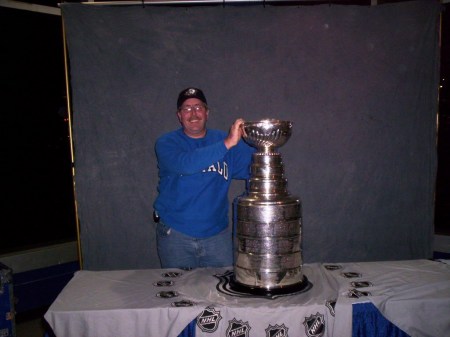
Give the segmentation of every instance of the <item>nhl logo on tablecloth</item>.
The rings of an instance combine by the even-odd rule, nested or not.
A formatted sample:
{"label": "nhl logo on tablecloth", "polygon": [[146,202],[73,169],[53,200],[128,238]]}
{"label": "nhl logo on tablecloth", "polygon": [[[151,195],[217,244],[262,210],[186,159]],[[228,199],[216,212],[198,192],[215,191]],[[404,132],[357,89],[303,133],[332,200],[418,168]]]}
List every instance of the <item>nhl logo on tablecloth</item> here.
{"label": "nhl logo on tablecloth", "polygon": [[331,315],[334,317],[335,317],[335,313],[336,299],[332,299],[334,300],[330,300],[326,301],[326,306],[329,310]]}
{"label": "nhl logo on tablecloth", "polygon": [[193,302],[189,300],[180,300],[182,301],[173,302],[170,304],[174,307],[187,307],[194,306],[194,302]]}
{"label": "nhl logo on tablecloth", "polygon": [[358,281],[356,282],[351,282],[350,285],[355,288],[360,288],[371,287],[374,285],[371,282],[367,281]]}
{"label": "nhl logo on tablecloth", "polygon": [[362,274],[361,273],[353,272],[344,272],[340,274],[346,278],[358,278],[362,277]]}
{"label": "nhl logo on tablecloth", "polygon": [[266,337],[288,337],[288,329],[284,324],[280,326],[277,324],[274,326],[269,325],[269,327],[265,330],[266,332]]}
{"label": "nhl logo on tablecloth", "polygon": [[237,321],[234,317],[233,320],[229,321],[229,325],[227,330],[226,333],[226,337],[249,337],[249,330],[251,329],[247,321],[245,323],[241,320]]}
{"label": "nhl logo on tablecloth", "polygon": [[167,280],[161,280],[163,281],[158,281],[152,284],[157,287],[164,287],[173,286],[174,284],[174,282],[170,280],[171,281]]}
{"label": "nhl logo on tablecloth", "polygon": [[342,266],[340,265],[324,265],[324,268],[331,271],[342,269]]}
{"label": "nhl logo on tablecloth", "polygon": [[166,272],[162,274],[163,277],[174,278],[179,277],[183,274],[179,272]]}
{"label": "nhl logo on tablecloth", "polygon": [[303,324],[305,327],[305,331],[307,336],[310,337],[320,337],[324,335],[325,330],[325,326],[324,315],[321,314],[317,312],[316,314],[305,318],[305,322],[304,320]]}
{"label": "nhl logo on tablecloth", "polygon": [[197,326],[204,332],[211,333],[217,330],[219,323],[219,322],[222,318],[221,314],[220,316],[220,311],[216,311],[213,307],[207,307],[197,318]]}
{"label": "nhl logo on tablecloth", "polygon": [[157,297],[164,298],[170,298],[177,297],[179,295],[178,292],[174,291],[161,291],[156,294]]}
{"label": "nhl logo on tablecloth", "polygon": [[360,291],[356,289],[350,289],[347,295],[350,298],[357,298],[371,296],[371,293],[366,291]]}

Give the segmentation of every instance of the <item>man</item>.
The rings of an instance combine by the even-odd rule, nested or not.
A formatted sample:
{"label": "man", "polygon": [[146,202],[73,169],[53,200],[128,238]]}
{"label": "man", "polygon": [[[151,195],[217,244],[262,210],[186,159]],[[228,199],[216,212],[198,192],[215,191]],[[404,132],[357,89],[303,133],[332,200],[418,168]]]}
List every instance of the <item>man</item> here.
{"label": "man", "polygon": [[209,111],[206,98],[202,90],[195,88],[187,88],[180,93],[177,102],[177,115],[182,128],[163,135],[157,140],[155,148],[159,166],[159,194],[154,204],[158,254],[163,268],[181,268],[188,269],[200,267],[220,267],[233,265],[232,236],[228,224],[228,191],[232,179],[247,179],[249,175],[249,168],[254,150],[241,139],[242,135],[241,124],[245,121],[238,119],[234,122],[228,133],[218,130],[207,129],[206,125],[209,115]]}

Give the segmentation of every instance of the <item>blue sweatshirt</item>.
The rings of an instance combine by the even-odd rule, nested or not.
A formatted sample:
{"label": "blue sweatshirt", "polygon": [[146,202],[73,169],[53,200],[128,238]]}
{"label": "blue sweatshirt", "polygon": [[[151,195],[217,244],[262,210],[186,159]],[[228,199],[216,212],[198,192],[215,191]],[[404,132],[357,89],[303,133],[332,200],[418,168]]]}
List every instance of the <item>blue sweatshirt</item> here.
{"label": "blue sweatshirt", "polygon": [[232,179],[249,179],[251,155],[255,150],[242,140],[228,151],[224,143],[227,133],[219,130],[207,130],[205,137],[197,139],[188,137],[181,128],[161,136],[156,142],[155,149],[158,161],[159,173],[159,195],[154,203],[154,207],[164,224],[180,232],[193,237],[203,238],[212,236],[224,230],[228,225],[228,191]]}

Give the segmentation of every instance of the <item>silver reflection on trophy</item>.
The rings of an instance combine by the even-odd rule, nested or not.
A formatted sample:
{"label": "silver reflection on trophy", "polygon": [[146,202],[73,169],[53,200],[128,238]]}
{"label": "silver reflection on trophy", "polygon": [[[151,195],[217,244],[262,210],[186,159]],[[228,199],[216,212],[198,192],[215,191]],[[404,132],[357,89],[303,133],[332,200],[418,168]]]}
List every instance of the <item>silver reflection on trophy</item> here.
{"label": "silver reflection on trophy", "polygon": [[272,119],[266,119],[261,121],[251,122],[245,122],[242,127],[244,140],[249,144],[257,148],[252,158],[251,173],[247,193],[237,199],[237,211],[235,235],[235,257],[234,272],[235,282],[245,287],[271,290],[298,285],[303,283],[301,241],[301,202],[295,197],[290,195],[287,189],[287,180],[284,176],[284,167],[280,153],[276,152],[277,148],[285,144],[291,136],[292,128],[292,122]]}

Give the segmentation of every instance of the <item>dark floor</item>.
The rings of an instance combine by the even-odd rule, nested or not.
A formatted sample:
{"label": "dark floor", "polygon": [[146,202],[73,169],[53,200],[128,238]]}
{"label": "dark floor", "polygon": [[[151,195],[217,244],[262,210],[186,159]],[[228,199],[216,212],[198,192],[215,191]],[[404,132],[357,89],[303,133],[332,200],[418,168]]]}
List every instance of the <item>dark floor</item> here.
{"label": "dark floor", "polygon": [[[46,322],[43,317],[46,311],[47,311],[47,307],[24,313],[18,314],[16,317],[16,337],[44,337],[49,330]],[[48,337],[51,337],[51,334],[49,333]]]}

